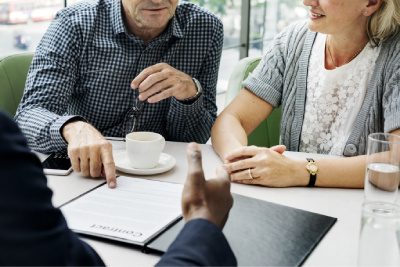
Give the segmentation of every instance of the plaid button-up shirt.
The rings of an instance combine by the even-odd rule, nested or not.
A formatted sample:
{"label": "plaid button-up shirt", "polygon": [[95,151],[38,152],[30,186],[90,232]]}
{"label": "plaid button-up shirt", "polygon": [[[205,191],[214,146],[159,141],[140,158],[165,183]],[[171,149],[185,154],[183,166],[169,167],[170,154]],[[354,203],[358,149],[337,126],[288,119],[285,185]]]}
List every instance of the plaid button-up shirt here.
{"label": "plaid button-up shirt", "polygon": [[134,97],[138,95],[138,90],[131,90],[130,82],[144,69],[157,63],[164,62],[198,80],[202,84],[203,94],[191,104],[182,103],[173,97],[151,104],[147,103],[138,121],[138,131],[152,131],[162,134],[167,140],[188,142],[193,141],[203,143],[207,141],[217,114],[216,97],[216,85],[223,41],[223,27],[221,21],[213,14],[191,3],[179,4],[174,15],[165,31],[146,46],[142,40],[126,31],[122,18],[120,0],[95,0],[76,4],[59,12],[40,42],[32,62],[28,75],[24,93],[15,118],[28,140],[31,149],[41,152],[66,151],[67,144],[60,132],[61,127],[70,120],[76,117],[86,120],[99,130],[105,136],[121,137],[125,135],[125,130],[128,119],[128,111],[132,109]]}

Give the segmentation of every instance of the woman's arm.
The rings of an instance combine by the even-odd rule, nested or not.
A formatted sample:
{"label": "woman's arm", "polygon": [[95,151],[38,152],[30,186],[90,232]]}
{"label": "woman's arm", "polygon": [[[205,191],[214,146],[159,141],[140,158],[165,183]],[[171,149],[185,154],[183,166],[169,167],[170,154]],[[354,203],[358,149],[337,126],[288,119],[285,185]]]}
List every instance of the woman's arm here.
{"label": "woman's arm", "polygon": [[[316,160],[319,164],[320,169],[317,176],[316,186],[327,187],[340,187],[363,188],[364,186],[367,158],[366,154],[362,156],[341,158],[339,159],[324,159]],[[400,135],[400,129],[390,132],[393,134]],[[320,181],[318,182],[319,177]]]}
{"label": "woman's arm", "polygon": [[274,107],[245,88],[244,88],[222,112],[216,120],[211,132],[211,138],[214,149],[224,162],[226,162],[225,156],[230,152],[235,149],[242,146],[247,146],[247,137],[261,122],[265,120],[272,111]]}
{"label": "woman's arm", "polygon": [[[309,162],[305,159],[296,159],[285,156],[267,148],[250,146],[252,147],[240,147],[227,154],[227,163],[223,165],[231,174],[231,180],[239,183],[250,184],[256,184],[273,187],[307,186],[310,179],[310,174],[306,167]],[[322,187],[335,187],[362,188],[364,183],[366,156],[357,156],[357,157],[333,159],[314,159],[319,168],[316,179],[315,186]],[[249,172],[249,168],[254,179],[250,179]]]}
{"label": "woman's arm", "polygon": [[[295,159],[284,156],[270,149],[258,147],[240,147],[227,154],[225,167],[231,174],[231,180],[239,183],[250,184],[256,184],[273,187],[306,186],[309,182],[310,174],[306,167],[309,162],[305,159]],[[330,159],[314,159],[319,168],[316,179],[315,186],[322,187],[364,188],[366,164],[366,155],[361,156]],[[400,135],[400,128],[390,133]],[[251,180],[248,172],[249,168],[254,179]]]}
{"label": "woman's arm", "polygon": [[[273,110],[273,106],[266,102],[247,90],[242,90],[232,102],[220,115],[217,119],[212,129],[212,143],[215,150],[224,161],[226,169],[231,173],[231,180],[241,183],[250,184],[258,184],[273,187],[304,186],[308,185],[310,178],[310,174],[306,167],[309,162],[305,159],[295,159],[284,156],[270,149],[255,146],[247,147],[247,135],[251,133]],[[316,179],[315,186],[326,187],[363,188],[364,184],[366,164],[366,155],[335,159],[315,159],[319,168]],[[390,133],[400,135],[400,128]],[[250,179],[249,172],[249,168],[252,175],[254,179]]]}

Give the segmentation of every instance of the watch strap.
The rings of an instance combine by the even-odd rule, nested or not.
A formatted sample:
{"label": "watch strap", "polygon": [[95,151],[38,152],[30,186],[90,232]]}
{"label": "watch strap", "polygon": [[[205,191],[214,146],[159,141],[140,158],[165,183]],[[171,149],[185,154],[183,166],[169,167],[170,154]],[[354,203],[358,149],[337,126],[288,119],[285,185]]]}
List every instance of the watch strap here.
{"label": "watch strap", "polygon": [[194,96],[181,100],[180,101],[184,103],[193,102],[199,98],[202,93],[202,87],[200,83],[197,79],[193,78],[192,79],[196,87],[197,91],[197,92]]}

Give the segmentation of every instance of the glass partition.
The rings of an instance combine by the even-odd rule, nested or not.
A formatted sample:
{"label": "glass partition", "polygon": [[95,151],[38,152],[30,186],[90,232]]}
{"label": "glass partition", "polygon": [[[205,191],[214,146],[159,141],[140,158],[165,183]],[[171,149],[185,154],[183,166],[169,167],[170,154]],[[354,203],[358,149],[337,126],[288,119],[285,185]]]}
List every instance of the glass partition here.
{"label": "glass partition", "polygon": [[224,26],[224,35],[223,52],[222,52],[219,76],[217,87],[217,93],[222,93],[226,91],[230,74],[239,60],[240,35],[241,21],[241,14],[242,0],[189,0],[187,1],[192,2],[209,10],[218,16],[221,20]]}
{"label": "glass partition", "polygon": [[305,20],[308,14],[307,9],[300,0],[251,0],[250,18],[249,23],[250,28],[249,41],[250,41],[249,48],[249,56],[261,56],[265,49],[276,35],[286,27],[292,23],[299,20]]}
{"label": "glass partition", "polygon": [[69,6],[70,6],[76,3],[84,1],[88,1],[86,0],[64,0],[66,1],[66,5]]}
{"label": "glass partition", "polygon": [[30,51],[34,51],[44,33],[57,12],[64,7],[64,0],[0,0],[0,52],[0,56],[4,56],[8,54],[18,53]]}
{"label": "glass partition", "polygon": [[[239,60],[244,48],[248,47],[248,56],[260,56],[265,48],[280,31],[294,21],[307,18],[307,10],[303,5],[301,0],[181,0],[190,1],[210,10],[220,18],[224,25],[224,42],[217,89],[220,94],[226,90],[230,74]],[[44,33],[58,10],[62,9],[65,5],[69,6],[78,2],[88,0],[0,0],[0,42],[0,57],[8,54],[34,51]],[[242,9],[250,6],[250,14],[242,18]],[[248,31],[248,39],[241,36]]]}

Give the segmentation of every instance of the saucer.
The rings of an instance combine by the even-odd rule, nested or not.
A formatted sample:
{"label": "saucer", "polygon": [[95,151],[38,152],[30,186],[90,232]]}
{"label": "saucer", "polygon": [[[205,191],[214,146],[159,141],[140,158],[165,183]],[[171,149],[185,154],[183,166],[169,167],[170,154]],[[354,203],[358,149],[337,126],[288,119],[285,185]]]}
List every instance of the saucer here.
{"label": "saucer", "polygon": [[126,150],[125,151],[115,154],[114,155],[114,159],[117,171],[118,170],[127,173],[141,175],[150,175],[162,173],[167,171],[171,169],[175,166],[176,162],[176,159],[172,156],[168,154],[164,153],[161,153],[160,159],[157,166],[155,168],[147,169],[138,169],[134,168],[129,165],[129,161]]}

